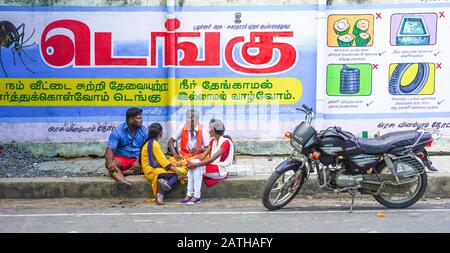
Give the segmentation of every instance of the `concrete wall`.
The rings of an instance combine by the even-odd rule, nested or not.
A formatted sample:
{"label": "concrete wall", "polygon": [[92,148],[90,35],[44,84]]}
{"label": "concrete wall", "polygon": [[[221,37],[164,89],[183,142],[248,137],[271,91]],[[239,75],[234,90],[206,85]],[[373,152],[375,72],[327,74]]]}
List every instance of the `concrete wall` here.
{"label": "concrete wall", "polygon": [[[103,157],[105,150],[106,142],[84,142],[80,143],[16,143],[10,144],[30,150],[34,155],[58,156],[70,158],[91,156],[89,157]],[[285,156],[290,154],[289,146],[289,142],[284,140],[272,141],[243,141],[235,140],[236,154],[240,155],[273,156]],[[435,141],[431,147],[427,149],[431,155],[449,155],[450,139],[441,139]],[[167,140],[162,140],[161,142],[163,150],[167,150]]]}

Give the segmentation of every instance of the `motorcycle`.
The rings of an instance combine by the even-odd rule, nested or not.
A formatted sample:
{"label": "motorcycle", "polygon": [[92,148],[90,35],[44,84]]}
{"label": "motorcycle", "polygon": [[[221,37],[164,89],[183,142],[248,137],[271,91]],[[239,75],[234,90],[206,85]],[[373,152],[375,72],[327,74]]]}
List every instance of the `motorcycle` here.
{"label": "motorcycle", "polygon": [[346,192],[350,194],[352,198],[349,212],[352,212],[355,196],[358,192],[364,195],[372,195],[376,201],[388,208],[406,208],[417,202],[424,194],[428,184],[426,169],[435,171],[425,147],[430,147],[434,139],[442,137],[437,129],[419,128],[415,130],[392,132],[374,138],[362,139],[336,126],[328,128],[319,132],[311,125],[313,117],[313,109],[304,104],[302,109],[296,108],[305,113],[305,120],[295,127],[294,132],[288,132],[284,135],[290,140],[291,153],[289,157],[277,167],[264,186],[261,193],[262,203],[269,210],[274,210],[284,207],[294,198],[313,172],[317,172],[317,182],[319,187],[337,193]]}

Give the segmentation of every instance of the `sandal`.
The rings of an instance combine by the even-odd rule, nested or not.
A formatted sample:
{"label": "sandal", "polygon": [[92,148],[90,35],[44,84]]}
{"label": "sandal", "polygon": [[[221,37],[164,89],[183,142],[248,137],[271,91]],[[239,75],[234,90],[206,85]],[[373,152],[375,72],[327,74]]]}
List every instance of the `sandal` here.
{"label": "sandal", "polygon": [[164,196],[158,193],[156,197],[157,197],[156,200],[157,205],[162,205],[166,204],[164,202]]}
{"label": "sandal", "polygon": [[179,203],[184,204],[188,203],[188,201],[189,203],[192,197],[188,196],[185,197],[185,198],[179,201]]}
{"label": "sandal", "polygon": [[195,198],[195,197],[193,198],[188,202],[185,204],[192,205],[198,204],[202,203],[200,198]]}

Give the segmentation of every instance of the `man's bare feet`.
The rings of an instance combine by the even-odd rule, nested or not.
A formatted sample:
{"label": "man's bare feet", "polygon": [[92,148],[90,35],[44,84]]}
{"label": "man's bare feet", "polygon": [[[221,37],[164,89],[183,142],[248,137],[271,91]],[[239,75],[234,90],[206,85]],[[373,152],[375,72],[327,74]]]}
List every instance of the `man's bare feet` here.
{"label": "man's bare feet", "polygon": [[122,173],[123,172],[117,171],[112,171],[114,172],[110,172],[111,177],[113,177],[116,181],[127,185],[131,185]]}
{"label": "man's bare feet", "polygon": [[122,174],[125,176],[134,175],[135,174],[133,170],[134,169],[127,169],[129,170],[122,171]]}

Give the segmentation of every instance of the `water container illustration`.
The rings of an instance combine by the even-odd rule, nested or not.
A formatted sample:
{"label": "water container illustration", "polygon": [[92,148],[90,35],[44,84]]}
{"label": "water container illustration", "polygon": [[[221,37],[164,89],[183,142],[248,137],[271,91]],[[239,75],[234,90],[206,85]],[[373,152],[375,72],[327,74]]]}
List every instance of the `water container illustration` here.
{"label": "water container illustration", "polygon": [[430,34],[426,25],[424,18],[421,16],[403,16],[401,22],[396,38],[396,45],[430,45]]}
{"label": "water container illustration", "polygon": [[357,68],[351,68],[344,64],[343,67],[340,72],[340,93],[343,94],[355,94],[359,92],[360,90],[360,70]]}

